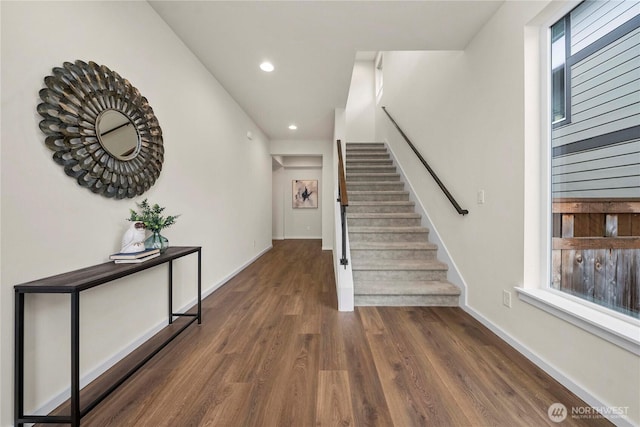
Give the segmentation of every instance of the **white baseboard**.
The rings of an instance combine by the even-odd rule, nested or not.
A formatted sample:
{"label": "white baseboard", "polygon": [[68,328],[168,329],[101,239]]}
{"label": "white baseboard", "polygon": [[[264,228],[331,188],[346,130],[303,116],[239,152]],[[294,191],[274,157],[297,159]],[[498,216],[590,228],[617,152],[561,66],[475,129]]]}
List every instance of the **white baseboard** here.
{"label": "white baseboard", "polygon": [[[519,341],[494,324],[488,319],[468,305],[465,304],[460,307],[494,333],[500,338],[565,387],[593,408],[606,408],[610,406],[596,397],[564,374],[559,370],[547,362]],[[619,427],[632,427],[637,426],[627,416],[621,415],[601,414],[615,425]]]}
{"label": "white baseboard", "polygon": [[[243,270],[262,256],[267,252],[273,248],[273,245],[269,245],[252,258],[233,271],[215,284],[209,288],[203,291],[202,296],[203,299],[212,294],[216,290],[225,284]],[[195,298],[186,304],[186,306],[193,306],[196,302]]]}
{"label": "white baseboard", "polygon": [[[80,379],[80,387],[82,388],[89,384],[157,333],[167,326],[167,320],[165,319],[147,331],[141,336],[129,345],[109,358],[82,377]],[[203,299],[210,295],[271,249],[274,246],[270,245],[255,256],[213,285],[202,292],[201,298]],[[44,415],[48,414],[69,398],[72,389],[69,386],[49,400],[35,411],[33,415]],[[194,298],[175,310],[178,312],[185,312],[197,303],[197,298]]]}

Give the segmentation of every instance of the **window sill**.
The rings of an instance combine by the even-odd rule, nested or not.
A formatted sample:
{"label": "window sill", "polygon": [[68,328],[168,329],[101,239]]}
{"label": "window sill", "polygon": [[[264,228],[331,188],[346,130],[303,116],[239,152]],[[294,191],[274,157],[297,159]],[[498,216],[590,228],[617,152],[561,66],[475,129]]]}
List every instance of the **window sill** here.
{"label": "window sill", "polygon": [[616,345],[640,357],[640,323],[634,319],[624,320],[579,302],[574,301],[558,293],[549,290],[537,288],[522,288],[516,287],[519,299],[566,321]]}

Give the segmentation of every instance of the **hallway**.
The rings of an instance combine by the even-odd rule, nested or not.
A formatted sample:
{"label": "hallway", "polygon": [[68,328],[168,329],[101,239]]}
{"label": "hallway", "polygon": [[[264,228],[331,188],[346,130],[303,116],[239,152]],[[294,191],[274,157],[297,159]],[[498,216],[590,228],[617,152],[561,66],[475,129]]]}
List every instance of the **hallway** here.
{"label": "hallway", "polygon": [[338,426],[553,426],[546,412],[552,403],[559,402],[568,407],[569,417],[562,425],[610,425],[605,419],[571,419],[571,407],[584,408],[584,403],[458,308],[400,307],[358,307],[355,312],[337,312],[331,252],[322,250],[319,240],[274,241],[273,249],[203,301],[203,323],[198,327],[190,327],[121,387],[82,420],[82,426]]}

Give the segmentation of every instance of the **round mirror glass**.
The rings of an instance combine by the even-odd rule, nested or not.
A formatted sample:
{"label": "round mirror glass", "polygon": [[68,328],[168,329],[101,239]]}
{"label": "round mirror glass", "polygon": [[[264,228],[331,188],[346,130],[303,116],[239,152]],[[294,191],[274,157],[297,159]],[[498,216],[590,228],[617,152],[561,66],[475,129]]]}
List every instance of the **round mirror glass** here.
{"label": "round mirror glass", "polygon": [[104,149],[119,160],[129,160],[135,158],[138,153],[140,145],[140,138],[133,122],[125,115],[119,111],[112,109],[106,109],[98,117],[96,123],[96,132],[99,140]]}

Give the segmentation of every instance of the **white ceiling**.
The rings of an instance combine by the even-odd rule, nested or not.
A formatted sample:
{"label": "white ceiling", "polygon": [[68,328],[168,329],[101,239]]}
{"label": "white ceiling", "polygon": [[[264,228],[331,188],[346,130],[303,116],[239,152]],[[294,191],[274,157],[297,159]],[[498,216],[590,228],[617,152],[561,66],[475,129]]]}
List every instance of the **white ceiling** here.
{"label": "white ceiling", "polygon": [[[227,1],[159,1],[149,0],[150,4],[266,134],[271,139],[332,139],[334,108],[345,108],[354,60],[357,51],[422,50],[462,50],[504,1]],[[263,60],[270,60],[277,67],[273,73],[264,73],[257,67]],[[287,128],[290,123],[296,123],[299,129],[293,132]]]}

